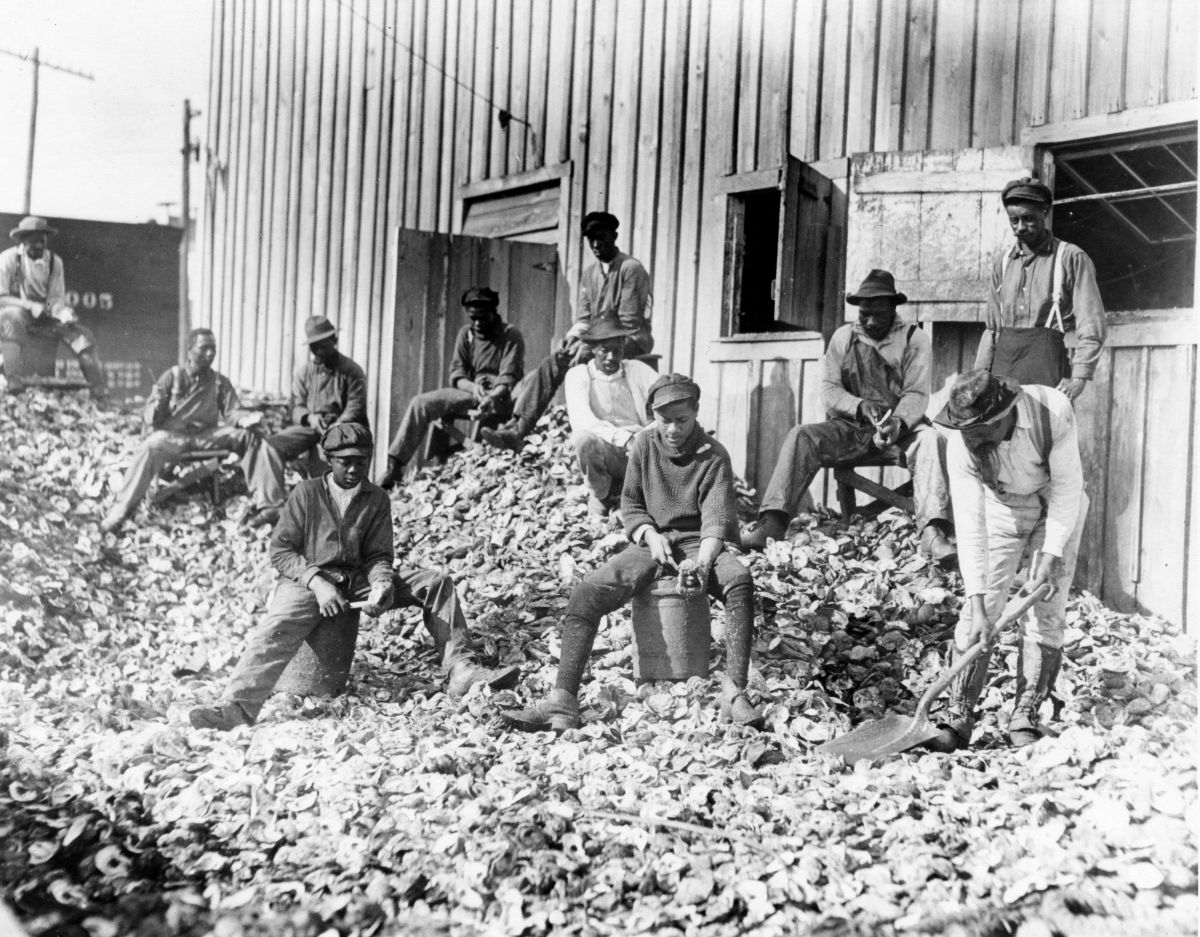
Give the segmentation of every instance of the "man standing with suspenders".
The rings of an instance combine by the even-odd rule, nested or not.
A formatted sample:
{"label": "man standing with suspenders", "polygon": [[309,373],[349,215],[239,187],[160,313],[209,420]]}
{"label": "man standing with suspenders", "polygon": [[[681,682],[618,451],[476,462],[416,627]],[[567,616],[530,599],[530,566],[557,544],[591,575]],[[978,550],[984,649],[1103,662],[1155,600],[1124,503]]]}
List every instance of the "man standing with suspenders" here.
{"label": "man standing with suspenders", "polygon": [[[1054,237],[1046,225],[1053,197],[1048,186],[1027,177],[1007,183],[1001,195],[1017,243],[994,261],[986,324],[974,365],[1023,384],[1039,384],[1055,388],[1074,401],[1094,375],[1106,334],[1105,313],[1091,259],[1078,247]],[[1074,354],[1068,357],[1063,334],[1071,328],[1077,333]]]}

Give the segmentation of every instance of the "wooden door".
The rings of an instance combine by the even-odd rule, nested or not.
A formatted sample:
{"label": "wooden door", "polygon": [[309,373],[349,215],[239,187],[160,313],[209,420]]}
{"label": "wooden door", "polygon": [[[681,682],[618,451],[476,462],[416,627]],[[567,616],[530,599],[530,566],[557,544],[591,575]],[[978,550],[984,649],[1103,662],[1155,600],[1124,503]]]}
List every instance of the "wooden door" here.
{"label": "wooden door", "polygon": [[569,297],[554,245],[402,229],[397,232],[397,271],[394,304],[394,334],[390,394],[389,438],[395,433],[408,401],[416,394],[446,385],[455,338],[460,327],[467,322],[459,299],[471,286],[487,286],[499,293],[501,317],[521,330],[525,341],[526,371],[533,369],[569,327],[571,319]]}

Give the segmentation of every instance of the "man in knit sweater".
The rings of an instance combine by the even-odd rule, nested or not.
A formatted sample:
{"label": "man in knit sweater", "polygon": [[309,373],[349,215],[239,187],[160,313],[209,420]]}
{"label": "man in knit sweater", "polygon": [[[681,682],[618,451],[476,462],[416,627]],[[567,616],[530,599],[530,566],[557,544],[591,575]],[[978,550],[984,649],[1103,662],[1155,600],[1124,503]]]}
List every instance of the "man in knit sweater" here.
{"label": "man in knit sweater", "polygon": [[624,527],[632,545],[583,580],[573,591],[564,617],[561,657],[555,689],[542,701],[525,710],[501,713],[507,724],[526,731],[561,731],[580,726],[578,693],[601,617],[619,608],[655,581],[664,569],[678,569],[682,578],[692,577],[725,605],[727,665],[719,712],[721,722],[758,727],[763,717],[746,697],[754,612],[754,587],[750,570],[725,550],[725,544],[739,541],[732,470],[728,452],[705,432],[697,422],[699,387],[683,375],[672,374],[659,378],[649,389],[647,406],[655,423],[634,438],[621,502]]}
{"label": "man in knit sweater", "polygon": [[648,392],[658,375],[651,367],[637,360],[624,360],[625,339],[632,334],[614,315],[592,321],[580,338],[592,350],[592,361],[570,368],[564,386],[567,409],[580,468],[590,488],[589,507],[593,515],[606,516],[619,505],[630,450],[638,433],[646,422],[646,404]]}
{"label": "man in knit sweater", "polygon": [[279,577],[264,621],[252,634],[219,705],[194,708],[189,715],[192,726],[223,731],[254,723],[288,664],[322,619],[337,619],[352,628],[359,613],[350,606],[351,599],[365,600],[363,610],[373,617],[393,608],[419,606],[447,677],[446,693],[457,697],[477,683],[510,688],[520,676],[515,666],[490,671],[476,663],[471,648],[471,637],[451,578],[435,570],[394,569],[393,527],[388,494],[365,479],[373,443],[369,429],[354,423],[339,423],[326,430],[321,444],[332,471],[322,477],[303,481],[291,493],[270,540],[270,557]]}

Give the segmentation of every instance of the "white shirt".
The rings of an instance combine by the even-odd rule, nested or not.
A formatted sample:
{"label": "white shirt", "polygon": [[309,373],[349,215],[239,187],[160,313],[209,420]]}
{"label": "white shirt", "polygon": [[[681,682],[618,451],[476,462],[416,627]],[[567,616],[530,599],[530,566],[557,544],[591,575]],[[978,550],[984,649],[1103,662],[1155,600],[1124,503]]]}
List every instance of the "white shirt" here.
{"label": "white shirt", "polygon": [[594,361],[572,367],[564,379],[564,389],[569,419],[574,437],[590,433],[619,448],[624,448],[632,437],[650,420],[645,411],[648,391],[659,375],[648,365],[638,360],[622,360],[619,371],[607,376],[597,368]]}
{"label": "white shirt", "polygon": [[349,505],[353,498],[361,489],[361,483],[349,489],[345,489],[336,484],[331,472],[326,479],[328,489],[336,509],[340,518],[344,519]]}
{"label": "white shirt", "polygon": [[[1017,419],[1011,438],[1000,443],[996,450],[998,493],[984,485],[976,462],[963,441],[961,431],[948,431],[947,467],[953,505],[960,568],[967,596],[987,594],[988,562],[987,501],[1019,500],[1038,495],[1046,500],[1043,552],[1061,558],[1078,519],[1084,488],[1074,413],[1068,398],[1056,390],[1038,385],[1024,385],[1016,406]],[[1051,449],[1045,461],[1035,442],[1033,423],[1038,419],[1035,400],[1047,406],[1050,412]]]}

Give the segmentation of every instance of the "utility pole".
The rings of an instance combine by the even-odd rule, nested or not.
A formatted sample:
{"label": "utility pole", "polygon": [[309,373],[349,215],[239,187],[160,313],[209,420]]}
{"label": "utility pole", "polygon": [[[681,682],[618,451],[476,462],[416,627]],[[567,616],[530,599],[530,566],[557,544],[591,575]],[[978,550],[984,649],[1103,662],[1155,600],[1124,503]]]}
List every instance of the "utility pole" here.
{"label": "utility pole", "polygon": [[30,54],[22,54],[6,49],[0,49],[0,53],[31,63],[33,67],[32,74],[32,92],[29,133],[28,138],[24,201],[24,214],[30,214],[32,203],[32,184],[35,148],[37,117],[39,102],[39,80],[40,68],[44,67],[93,81],[95,76],[69,68],[41,61],[39,49],[35,47]]}
{"label": "utility pole", "polygon": [[190,126],[192,119],[202,112],[191,108],[189,99],[185,99],[183,111],[182,180],[181,211],[182,235],[180,245],[179,305],[179,325],[178,348],[179,360],[183,362],[187,352],[187,336],[191,328],[188,267],[190,255],[191,227],[190,218],[190,160],[199,160],[200,144],[192,140]]}

